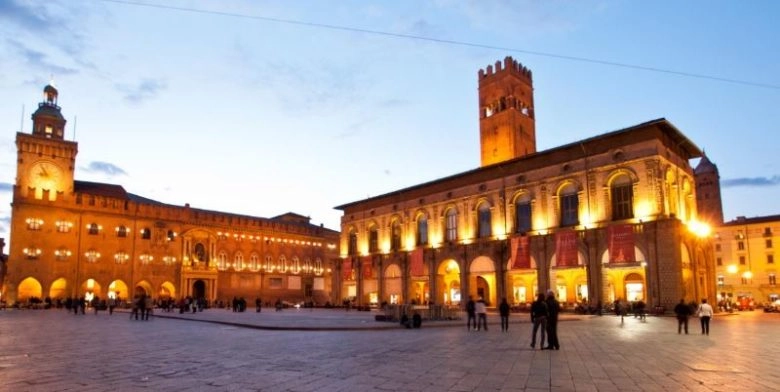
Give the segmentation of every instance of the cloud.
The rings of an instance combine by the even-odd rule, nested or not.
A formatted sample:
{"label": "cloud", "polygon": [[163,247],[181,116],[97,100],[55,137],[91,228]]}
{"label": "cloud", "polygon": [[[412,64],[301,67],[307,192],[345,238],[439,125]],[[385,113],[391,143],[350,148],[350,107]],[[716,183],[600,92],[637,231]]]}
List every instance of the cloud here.
{"label": "cloud", "polygon": [[167,89],[167,84],[164,80],[150,79],[144,79],[134,86],[120,84],[114,85],[118,90],[124,94],[123,100],[133,104],[139,104],[147,100],[152,99],[159,95],[159,93]]}
{"label": "cloud", "polygon": [[97,161],[93,161],[86,167],[82,167],[82,169],[88,172],[93,173],[100,173],[105,174],[110,176],[127,175],[127,173],[122,169],[110,163]]}
{"label": "cloud", "polygon": [[26,30],[35,31],[45,30],[50,31],[55,27],[62,27],[61,22],[51,16],[44,7],[40,6],[34,7],[28,3],[24,5],[18,1],[11,0],[0,2],[0,18],[18,26]]}
{"label": "cloud", "polygon": [[58,75],[68,75],[79,72],[75,69],[61,66],[49,60],[49,56],[42,52],[38,51],[26,46],[22,43],[18,41],[10,39],[6,41],[11,48],[20,56],[24,63],[26,65],[32,68],[45,70],[46,71]]}
{"label": "cloud", "polygon": [[10,192],[13,188],[13,184],[10,183],[0,182],[0,192]]}
{"label": "cloud", "polygon": [[726,179],[721,181],[721,188],[740,187],[763,187],[780,185],[780,176],[776,176],[769,177],[757,177],[749,178],[745,177],[741,178]]}

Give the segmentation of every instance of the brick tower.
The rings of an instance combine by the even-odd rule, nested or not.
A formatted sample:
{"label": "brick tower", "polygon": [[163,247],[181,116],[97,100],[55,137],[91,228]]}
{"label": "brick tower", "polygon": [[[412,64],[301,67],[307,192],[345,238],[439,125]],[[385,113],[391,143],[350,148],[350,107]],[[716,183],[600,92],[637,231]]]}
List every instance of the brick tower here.
{"label": "brick tower", "polygon": [[485,166],[535,153],[536,149],[532,75],[531,71],[510,57],[506,57],[503,62],[497,61],[494,66],[490,65],[485,69],[481,69],[478,74],[479,86],[480,138],[481,150],[481,166]]}
{"label": "brick tower", "polygon": [[694,170],[694,174],[696,186],[697,210],[698,217],[712,226],[718,226],[723,224],[724,220],[722,206],[722,202],[719,179],[719,172],[717,166],[711,162],[704,153],[702,158]]}

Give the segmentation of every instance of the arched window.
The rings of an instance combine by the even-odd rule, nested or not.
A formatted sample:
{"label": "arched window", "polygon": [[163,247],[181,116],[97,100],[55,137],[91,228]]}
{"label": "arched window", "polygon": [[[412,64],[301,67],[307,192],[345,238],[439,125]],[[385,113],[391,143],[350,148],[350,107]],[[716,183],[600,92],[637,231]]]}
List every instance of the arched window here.
{"label": "arched window", "polygon": [[90,223],[88,226],[88,234],[91,235],[95,235],[99,234],[99,225],[96,223]]}
{"label": "arched window", "polygon": [[531,231],[532,227],[532,215],[531,202],[526,198],[518,198],[515,202],[515,233],[521,234]]}
{"label": "arched window", "polygon": [[633,188],[630,176],[623,174],[614,179],[610,185],[610,192],[612,212],[612,220],[618,220],[629,219],[634,217],[633,204]]}
{"label": "arched window", "polygon": [[234,262],[233,266],[235,270],[240,271],[244,269],[245,268],[243,255],[241,252],[237,252],[234,256]]}
{"label": "arched window", "polygon": [[280,256],[277,268],[279,272],[283,273],[288,271],[289,266],[286,258],[284,255]]}
{"label": "arched window", "polygon": [[264,262],[263,269],[269,272],[270,272],[274,271],[275,267],[273,263],[273,259],[271,255],[267,255]]}
{"label": "arched window", "polygon": [[227,259],[228,259],[227,255],[224,251],[220,251],[217,257],[217,266],[218,270],[223,271],[227,269],[227,263],[228,265]]}
{"label": "arched window", "polygon": [[128,237],[127,236],[127,234],[128,230],[126,226],[122,225],[121,225],[116,228],[117,237],[122,238]]}
{"label": "arched window", "polygon": [[572,183],[560,190],[559,196],[561,219],[560,226],[563,227],[575,226],[579,224],[579,219],[578,214],[579,210],[577,189]]}
{"label": "arched window", "polygon": [[374,253],[378,251],[379,250],[378,243],[378,229],[376,225],[372,224],[369,229],[369,253]]}
{"label": "arched window", "polygon": [[424,214],[420,214],[418,217],[417,222],[416,241],[416,245],[420,246],[421,245],[428,245],[428,217]]}
{"label": "arched window", "polygon": [[351,228],[349,232],[348,239],[348,254],[352,256],[357,255],[357,232],[355,228]]}
{"label": "arched window", "polygon": [[141,231],[141,238],[147,240],[151,239],[151,230],[148,228],[143,228]]}
{"label": "arched window", "polygon": [[396,219],[391,222],[391,248],[393,251],[397,251],[401,250],[401,225],[400,220]]}
{"label": "arched window", "polygon": [[291,263],[290,270],[292,273],[297,274],[301,271],[301,267],[300,260],[297,256],[294,256]]}
{"label": "arched window", "polygon": [[252,271],[258,271],[260,268],[260,264],[259,257],[257,253],[253,253],[250,255],[249,268]]}
{"label": "arched window", "polygon": [[447,210],[445,217],[445,241],[457,241],[458,237],[457,232],[458,229],[457,220],[458,219],[457,212],[453,207]]}
{"label": "arched window", "polygon": [[491,208],[490,203],[484,202],[479,205],[478,210],[478,238],[488,238],[492,236],[492,230],[491,223],[492,219],[491,212]]}

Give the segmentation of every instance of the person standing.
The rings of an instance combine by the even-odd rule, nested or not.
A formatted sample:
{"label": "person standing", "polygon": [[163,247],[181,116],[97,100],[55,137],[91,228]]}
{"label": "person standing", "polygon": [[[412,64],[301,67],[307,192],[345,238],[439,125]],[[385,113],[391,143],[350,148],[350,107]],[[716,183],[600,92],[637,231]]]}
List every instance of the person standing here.
{"label": "person standing", "polygon": [[501,322],[501,328],[502,332],[508,332],[508,322],[510,310],[510,307],[505,297],[504,297],[501,302],[499,306],[499,310]]}
{"label": "person standing", "polygon": [[543,350],[546,335],[548,311],[544,293],[539,293],[536,300],[531,304],[531,320],[533,324],[531,347],[534,350],[537,332],[541,326],[540,346]]}
{"label": "person standing", "polygon": [[472,297],[469,295],[469,299],[466,305],[467,319],[467,330],[476,330],[477,326],[476,316],[475,303]]}
{"label": "person standing", "polygon": [[681,334],[684,328],[685,334],[688,334],[688,330],[689,318],[691,314],[691,308],[686,304],[684,299],[681,299],[679,303],[675,306],[674,311],[678,321],[678,334]]}
{"label": "person standing", "polygon": [[260,298],[258,296],[255,301],[256,308],[256,312],[259,313],[261,312],[262,306],[262,302]]}
{"label": "person standing", "polygon": [[709,335],[709,327],[711,318],[713,315],[713,309],[711,305],[707,303],[707,298],[702,299],[702,303],[699,305],[697,313],[700,318],[702,334],[705,335]]}
{"label": "person standing", "polygon": [[547,339],[548,343],[545,349],[552,350],[559,350],[560,348],[557,335],[557,331],[558,315],[560,311],[560,305],[555,296],[553,290],[548,290],[546,301],[548,311],[547,326]]}
{"label": "person standing", "polygon": [[483,298],[481,296],[475,304],[475,311],[477,315],[477,330],[479,331],[483,326],[485,331],[489,330],[488,329],[487,322],[487,313],[486,304]]}

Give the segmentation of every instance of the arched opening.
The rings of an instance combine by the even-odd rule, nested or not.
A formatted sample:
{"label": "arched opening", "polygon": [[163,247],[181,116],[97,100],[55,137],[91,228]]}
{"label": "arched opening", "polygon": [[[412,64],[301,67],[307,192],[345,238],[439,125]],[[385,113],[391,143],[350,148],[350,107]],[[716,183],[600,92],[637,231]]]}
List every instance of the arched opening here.
{"label": "arched opening", "polygon": [[105,299],[102,290],[101,286],[98,282],[91,278],[89,278],[83,283],[82,283],[80,292],[84,294],[84,299],[89,303],[96,297],[99,299]]}
{"label": "arched opening", "polygon": [[402,286],[401,271],[397,264],[392,264],[385,267],[384,278],[384,290],[385,296],[384,301],[386,301],[390,304],[399,304],[403,302],[402,293]]}
{"label": "arched opening", "polygon": [[63,278],[59,278],[51,284],[48,296],[53,300],[62,299],[66,298],[68,296],[67,291],[67,281]]}
{"label": "arched opening", "polygon": [[146,281],[142,281],[137,283],[135,288],[134,291],[134,295],[137,296],[141,296],[145,295],[147,296],[151,296],[154,292],[150,283]]}
{"label": "arched opening", "polygon": [[495,303],[496,296],[495,289],[496,283],[494,263],[490,258],[484,256],[480,256],[473,261],[469,269],[470,295],[474,295],[478,298],[483,298],[488,307]]}
{"label": "arched opening", "polygon": [[457,305],[461,302],[460,281],[460,268],[457,262],[453,258],[440,263],[437,272],[437,288],[439,288],[439,293],[437,293],[435,299],[436,303],[448,305]]}
{"label": "arched opening", "polygon": [[192,292],[194,298],[197,299],[201,299],[205,298],[206,290],[206,283],[202,280],[198,280],[193,283]]}
{"label": "arched opening", "polygon": [[29,277],[20,282],[17,288],[17,300],[20,302],[28,302],[32,299],[41,299],[42,295],[42,286],[35,278]]}
{"label": "arched opening", "polygon": [[161,299],[168,299],[175,298],[176,293],[175,290],[175,286],[170,282],[166,281],[161,285],[158,296]]}
{"label": "arched opening", "polygon": [[625,283],[626,299],[629,301],[645,301],[645,288],[644,279],[642,275],[638,273],[631,273],[625,276]]}
{"label": "arched opening", "polygon": [[128,298],[130,292],[127,285],[121,280],[115,280],[109,284],[107,294],[109,298],[120,300],[123,298]]}

